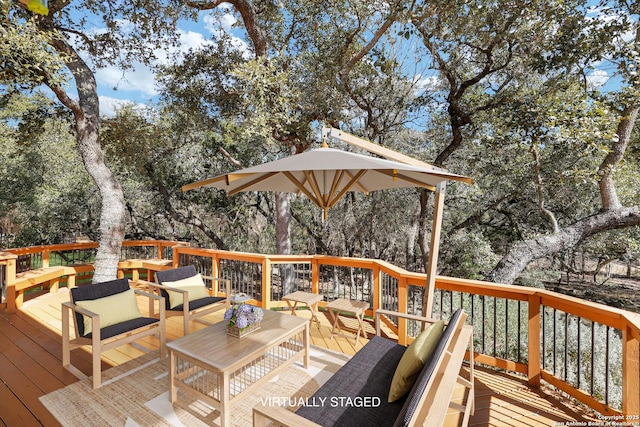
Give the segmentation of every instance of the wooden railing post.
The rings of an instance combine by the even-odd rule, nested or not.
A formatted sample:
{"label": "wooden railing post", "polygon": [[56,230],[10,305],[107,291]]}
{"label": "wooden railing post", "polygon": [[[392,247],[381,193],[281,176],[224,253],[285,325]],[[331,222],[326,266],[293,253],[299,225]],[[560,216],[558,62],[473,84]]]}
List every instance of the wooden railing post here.
{"label": "wooden railing post", "polygon": [[262,296],[261,307],[265,309],[270,309],[271,301],[271,260],[267,258],[262,260],[262,270],[263,268],[262,277]]}
{"label": "wooden railing post", "polygon": [[7,308],[8,313],[16,313],[16,302],[17,294],[15,286],[16,276],[16,262],[17,256],[10,254],[13,256],[7,256],[7,260],[5,268],[5,284],[6,288]]}
{"label": "wooden railing post", "polygon": [[50,266],[50,249],[47,247],[45,247],[42,252],[42,268],[46,268]]}
{"label": "wooden railing post", "polygon": [[[630,327],[626,326],[622,332],[623,357],[622,376],[622,411],[625,416],[632,417],[640,416],[640,340],[634,336]],[[640,422],[640,420],[633,418],[634,422]]]}
{"label": "wooden railing post", "polygon": [[179,252],[180,247],[178,246],[176,246],[172,248],[172,267],[175,268],[179,267],[180,259],[180,250]]}
{"label": "wooden railing post", "polygon": [[[217,253],[213,253],[211,257],[212,271],[212,276],[220,278],[221,277],[220,264],[220,259]],[[226,291],[228,292],[232,291],[230,289]]]}
{"label": "wooden railing post", "polygon": [[[400,276],[398,283],[398,311],[405,314],[408,313],[408,286],[406,278]],[[405,346],[409,344],[408,339],[407,318],[398,318],[398,343]]]}
{"label": "wooden railing post", "polygon": [[373,268],[373,299],[372,303],[373,307],[373,311],[374,313],[382,307],[382,301],[381,278],[381,269],[379,265],[375,264]]}
{"label": "wooden railing post", "polygon": [[541,364],[540,346],[541,344],[540,336],[541,326],[541,299],[539,295],[530,295],[528,299],[528,365],[527,369],[529,386],[536,388],[540,388]]}
{"label": "wooden railing post", "polygon": [[319,286],[320,280],[320,266],[318,258],[314,257],[311,260],[312,273],[311,284],[311,292],[315,294],[319,294],[320,292]]}

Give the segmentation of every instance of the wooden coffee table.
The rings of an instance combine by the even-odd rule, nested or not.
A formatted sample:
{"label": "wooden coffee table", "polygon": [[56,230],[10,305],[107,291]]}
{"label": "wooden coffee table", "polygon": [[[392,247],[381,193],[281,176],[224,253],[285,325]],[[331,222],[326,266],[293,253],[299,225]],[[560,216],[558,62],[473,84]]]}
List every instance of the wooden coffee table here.
{"label": "wooden coffee table", "polygon": [[226,322],[221,322],[175,340],[166,345],[169,351],[170,397],[172,403],[177,400],[177,389],[182,390],[211,405],[220,411],[221,426],[229,426],[232,407],[241,397],[257,387],[264,384],[278,372],[300,359],[304,359],[304,367],[308,368],[309,358],[309,321],[305,319],[265,310],[260,329],[242,338],[236,338],[226,334]]}

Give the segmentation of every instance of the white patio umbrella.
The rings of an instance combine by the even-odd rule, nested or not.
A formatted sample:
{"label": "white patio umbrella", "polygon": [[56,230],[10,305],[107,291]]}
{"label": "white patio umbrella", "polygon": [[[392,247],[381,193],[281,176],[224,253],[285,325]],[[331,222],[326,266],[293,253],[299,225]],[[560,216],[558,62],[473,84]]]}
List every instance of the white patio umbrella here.
{"label": "white patio umbrella", "polygon": [[437,185],[444,181],[451,180],[471,183],[473,179],[436,168],[431,169],[330,148],[323,147],[227,174],[221,175],[183,186],[181,190],[185,191],[201,187],[212,187],[226,190],[229,196],[245,191],[266,191],[302,193],[326,212],[348,191],[357,191],[367,195],[376,190],[396,188],[421,187],[434,191]]}
{"label": "white patio umbrella", "polygon": [[474,179],[465,176],[454,174],[376,145],[360,138],[332,128],[323,128],[323,136],[341,140],[349,144],[386,157],[393,157],[402,161],[388,160],[324,147],[230,173],[182,186],[182,192],[201,187],[211,187],[226,190],[229,196],[245,191],[266,191],[302,193],[324,210],[325,218],[329,208],[334,206],[347,191],[357,191],[368,195],[372,191],[384,189],[416,187],[425,188],[435,193],[435,201],[429,258],[427,269],[427,289],[424,302],[423,312],[431,314],[432,309],[446,181],[452,180],[472,184]]}

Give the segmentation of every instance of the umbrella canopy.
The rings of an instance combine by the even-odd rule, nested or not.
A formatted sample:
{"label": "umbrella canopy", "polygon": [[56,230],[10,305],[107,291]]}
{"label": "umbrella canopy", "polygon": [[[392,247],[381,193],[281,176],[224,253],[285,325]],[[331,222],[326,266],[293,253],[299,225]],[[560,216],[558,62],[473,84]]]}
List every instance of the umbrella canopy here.
{"label": "umbrella canopy", "polygon": [[434,191],[437,185],[444,181],[451,180],[472,183],[472,178],[454,174],[441,169],[414,166],[407,164],[329,148],[320,148],[302,153],[183,186],[183,191],[201,187],[213,187],[226,190],[230,196],[243,191],[268,191],[302,193],[325,211],[337,203],[340,198],[348,191],[357,191],[368,195],[371,191],[394,188],[421,187]]}

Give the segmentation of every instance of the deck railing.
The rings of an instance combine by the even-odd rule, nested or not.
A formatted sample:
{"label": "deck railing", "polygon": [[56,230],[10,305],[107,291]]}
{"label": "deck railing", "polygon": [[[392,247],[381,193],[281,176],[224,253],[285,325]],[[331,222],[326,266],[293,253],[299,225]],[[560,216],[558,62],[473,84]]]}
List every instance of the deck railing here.
{"label": "deck railing", "polygon": [[[476,363],[525,374],[531,387],[538,387],[543,380],[603,414],[626,417],[637,424],[640,409],[640,315],[546,290],[437,276],[432,316],[447,319],[456,308],[463,307],[469,314],[467,321],[474,326],[474,355]],[[336,298],[345,298],[369,301],[370,313],[381,308],[408,313],[421,314],[426,278],[425,274],[409,272],[380,260],[322,256],[295,256],[267,255],[194,248],[172,242],[144,241],[128,241],[122,248],[146,248],[122,254],[172,259],[174,266],[193,264],[205,275],[230,279],[232,289],[214,289],[219,292],[245,292],[253,298],[253,302],[265,308],[284,307],[283,294],[292,289],[322,294],[321,306]],[[5,260],[0,252],[0,268],[4,265],[5,283],[10,286],[17,256],[39,251],[35,248],[22,248],[10,251]],[[417,325],[398,319],[387,319],[388,326],[396,332],[400,343],[408,343],[417,331]],[[43,260],[51,260],[51,254],[61,251],[60,247],[39,247]],[[83,243],[72,250],[93,249],[96,243]]]}

